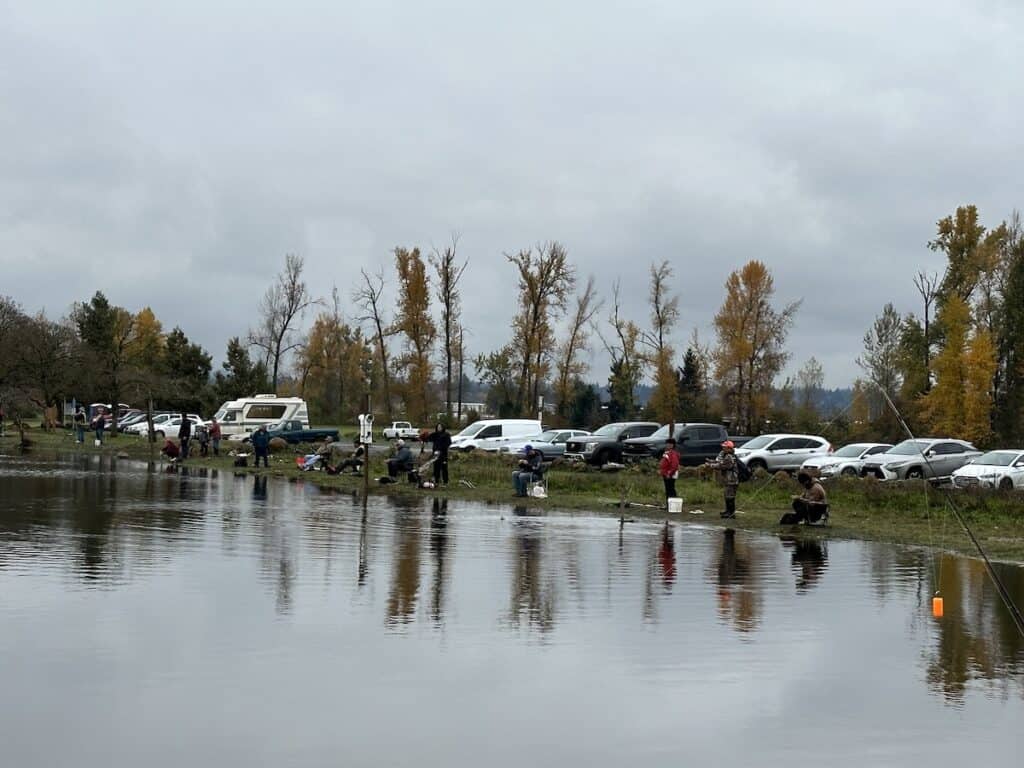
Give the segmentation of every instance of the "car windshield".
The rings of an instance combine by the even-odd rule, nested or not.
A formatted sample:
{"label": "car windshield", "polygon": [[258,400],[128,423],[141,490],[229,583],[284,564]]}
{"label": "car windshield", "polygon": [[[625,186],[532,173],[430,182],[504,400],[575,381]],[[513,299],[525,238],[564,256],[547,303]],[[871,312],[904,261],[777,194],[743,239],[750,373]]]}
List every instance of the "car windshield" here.
{"label": "car windshield", "polygon": [[[531,439],[538,442],[552,442],[560,432],[559,430],[547,430],[532,438]],[[520,438],[517,442],[524,442],[527,438]]]}
{"label": "car windshield", "polygon": [[616,424],[609,424],[602,427],[593,433],[594,437],[616,436],[621,429],[623,425],[615,423]]}
{"label": "car windshield", "polygon": [[472,437],[482,430],[486,425],[481,422],[477,422],[468,426],[457,435],[459,437]]}
{"label": "car windshield", "polygon": [[921,455],[928,449],[929,445],[928,441],[914,440],[907,440],[900,443],[888,451],[887,454],[892,455]]}
{"label": "car windshield", "polygon": [[865,444],[851,444],[838,449],[832,456],[838,458],[846,458],[850,457],[855,458],[859,457],[867,447]]}
{"label": "car windshield", "polygon": [[771,435],[761,435],[763,436],[758,436],[741,446],[742,448],[754,450],[766,447],[775,440],[775,436]]}
{"label": "car windshield", "polygon": [[976,464],[992,466],[1010,466],[1020,454],[1008,451],[990,451],[977,458],[974,463]]}

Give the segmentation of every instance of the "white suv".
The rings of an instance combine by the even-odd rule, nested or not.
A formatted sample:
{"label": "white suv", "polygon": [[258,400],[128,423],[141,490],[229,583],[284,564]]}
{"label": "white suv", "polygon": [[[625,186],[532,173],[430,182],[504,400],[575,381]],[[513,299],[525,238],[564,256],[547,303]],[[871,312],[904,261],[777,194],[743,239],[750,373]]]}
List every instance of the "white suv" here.
{"label": "white suv", "polygon": [[739,447],[735,451],[736,456],[743,461],[751,471],[760,468],[770,472],[783,471],[797,471],[805,461],[813,456],[829,454],[832,450],[830,443],[822,437],[818,436],[794,434],[767,434],[756,437]]}

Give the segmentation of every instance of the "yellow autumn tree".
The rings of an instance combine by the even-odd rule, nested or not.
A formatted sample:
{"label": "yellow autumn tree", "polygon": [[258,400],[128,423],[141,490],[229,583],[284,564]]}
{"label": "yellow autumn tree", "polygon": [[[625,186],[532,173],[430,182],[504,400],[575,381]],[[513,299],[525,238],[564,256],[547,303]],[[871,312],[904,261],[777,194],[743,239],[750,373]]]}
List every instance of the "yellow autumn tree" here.
{"label": "yellow autumn tree", "polygon": [[991,335],[987,329],[979,328],[974,333],[966,354],[966,374],[964,398],[964,422],[961,432],[963,438],[976,444],[984,443],[992,437],[991,416],[993,405],[992,384],[997,365],[997,351]]}
{"label": "yellow autumn tree", "polygon": [[430,314],[430,286],[425,263],[418,248],[411,249],[396,248],[394,253],[399,286],[396,317],[393,330],[404,337],[404,352],[396,362],[406,377],[404,391],[408,417],[425,427],[431,420],[432,400],[430,389],[433,370],[431,356],[437,333],[436,326]]}
{"label": "yellow autumn tree", "polygon": [[921,397],[921,417],[932,433],[944,436],[958,435],[963,427],[965,386],[967,377],[966,360],[970,322],[970,311],[966,302],[954,293],[947,298],[938,314],[938,322],[944,333],[944,346],[931,362],[935,382],[930,391]]}

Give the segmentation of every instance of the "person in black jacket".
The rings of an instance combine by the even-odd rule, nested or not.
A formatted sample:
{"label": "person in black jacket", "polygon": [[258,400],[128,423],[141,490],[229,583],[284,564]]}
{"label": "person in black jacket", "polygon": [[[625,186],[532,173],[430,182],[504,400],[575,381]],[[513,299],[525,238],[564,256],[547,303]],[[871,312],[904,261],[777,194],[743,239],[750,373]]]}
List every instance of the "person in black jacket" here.
{"label": "person in black jacket", "polygon": [[428,440],[432,445],[434,455],[433,476],[435,485],[440,484],[447,486],[449,481],[448,463],[450,446],[452,442],[451,436],[442,423],[438,423],[434,432],[429,435]]}
{"label": "person in black jacket", "polygon": [[260,424],[257,430],[252,433],[251,440],[255,456],[255,466],[259,469],[261,457],[265,468],[269,468],[268,459],[270,437],[265,424]]}
{"label": "person in black jacket", "polygon": [[517,470],[513,472],[513,481],[517,497],[527,497],[527,483],[540,480],[543,470],[543,458],[541,453],[533,449],[532,445],[526,445],[525,450],[525,458],[519,461]]}
{"label": "person in black jacket", "polygon": [[187,414],[182,412],[181,417],[181,422],[178,433],[180,449],[180,459],[185,461],[189,456],[189,445],[192,433],[192,423]]}

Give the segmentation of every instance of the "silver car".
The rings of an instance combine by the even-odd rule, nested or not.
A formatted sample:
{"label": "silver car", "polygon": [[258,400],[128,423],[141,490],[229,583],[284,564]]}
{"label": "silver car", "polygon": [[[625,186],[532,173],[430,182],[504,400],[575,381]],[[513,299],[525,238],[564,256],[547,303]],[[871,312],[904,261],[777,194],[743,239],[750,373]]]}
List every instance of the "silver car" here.
{"label": "silver car", "polygon": [[855,477],[859,475],[863,466],[863,460],[869,456],[886,452],[894,446],[890,444],[878,443],[855,443],[846,445],[830,454],[815,456],[805,461],[801,467],[802,470],[810,471],[825,479],[840,476]]}
{"label": "silver car", "polygon": [[886,452],[865,458],[861,476],[874,476],[882,480],[898,480],[924,478],[941,479],[950,477],[953,472],[982,454],[973,445],[965,441],[947,438],[919,438],[903,441]]}
{"label": "silver car", "polygon": [[519,438],[504,445],[498,449],[501,453],[525,455],[525,446],[530,445],[539,452],[545,461],[564,455],[567,442],[572,439],[583,438],[590,435],[589,431],[572,429],[563,429],[561,430],[548,430],[532,438]]}
{"label": "silver car", "polygon": [[822,437],[818,436],[794,434],[765,434],[755,438],[735,449],[735,455],[744,462],[751,471],[760,468],[770,472],[798,470],[804,462],[813,456],[828,455],[832,450],[830,443]]}

